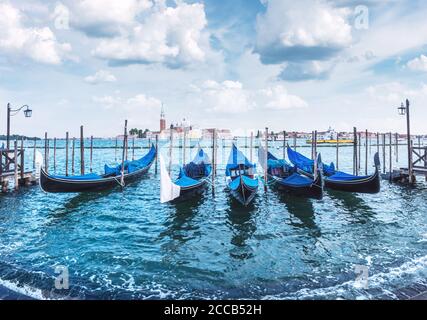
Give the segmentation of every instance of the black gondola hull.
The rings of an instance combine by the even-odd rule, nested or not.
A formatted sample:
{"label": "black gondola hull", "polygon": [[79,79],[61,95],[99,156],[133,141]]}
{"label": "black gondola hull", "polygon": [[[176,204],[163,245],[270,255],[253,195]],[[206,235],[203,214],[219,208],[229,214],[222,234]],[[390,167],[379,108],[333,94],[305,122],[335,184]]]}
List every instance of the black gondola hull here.
{"label": "black gondola hull", "polygon": [[325,186],[330,189],[338,191],[350,192],[361,193],[374,194],[380,192],[380,178],[379,171],[377,170],[373,175],[368,177],[364,179],[355,180],[351,181],[340,181],[334,180],[327,178],[325,180]]}
{"label": "black gondola hull", "polygon": [[[50,193],[73,193],[96,192],[105,191],[121,185],[121,176],[110,177],[94,180],[77,180],[56,178],[47,174],[42,167],[40,174],[40,186],[43,191]],[[142,169],[129,174],[124,174],[124,181],[125,185],[141,178],[144,174],[148,172],[154,160],[150,164]]]}
{"label": "black gondola hull", "polygon": [[173,200],[172,203],[177,203],[189,200],[190,199],[201,195],[205,192],[207,185],[207,179],[204,179],[200,184],[193,186],[183,188],[181,187],[180,193],[179,197]]}
{"label": "black gondola hull", "polygon": [[323,178],[320,173],[314,182],[309,186],[296,187],[281,183],[282,178],[274,177],[270,178],[274,181],[273,185],[278,191],[298,196],[319,199],[319,200],[323,198]]}
{"label": "black gondola hull", "polygon": [[258,186],[254,187],[248,186],[248,185],[244,183],[243,179],[241,179],[240,184],[238,188],[234,190],[230,188],[230,192],[233,197],[244,206],[248,206],[256,196],[258,188]]}

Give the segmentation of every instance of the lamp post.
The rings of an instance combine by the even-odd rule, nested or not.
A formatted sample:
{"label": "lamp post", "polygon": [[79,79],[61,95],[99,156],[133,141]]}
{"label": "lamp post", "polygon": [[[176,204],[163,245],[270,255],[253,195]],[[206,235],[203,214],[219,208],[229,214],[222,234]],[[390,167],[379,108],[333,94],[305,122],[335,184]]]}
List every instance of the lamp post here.
{"label": "lamp post", "polygon": [[8,103],[7,106],[7,150],[11,149],[10,148],[10,119],[11,117],[17,115],[23,108],[27,108],[24,110],[24,114],[26,118],[28,118],[32,116],[32,111],[28,105],[24,105],[19,108],[15,109],[12,109],[10,105],[10,103]]}
{"label": "lamp post", "polygon": [[414,182],[412,168],[412,154],[411,141],[410,120],[410,104],[408,99],[406,99],[406,107],[404,103],[401,103],[401,105],[398,109],[399,115],[405,116],[406,114],[407,128],[407,138],[408,158],[408,164],[409,182],[412,183]]}

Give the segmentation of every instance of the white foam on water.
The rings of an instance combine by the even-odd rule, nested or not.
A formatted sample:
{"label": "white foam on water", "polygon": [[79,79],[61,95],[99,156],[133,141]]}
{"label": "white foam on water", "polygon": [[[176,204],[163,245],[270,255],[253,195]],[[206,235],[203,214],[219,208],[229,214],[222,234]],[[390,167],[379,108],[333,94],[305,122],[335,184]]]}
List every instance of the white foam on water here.
{"label": "white foam on water", "polygon": [[0,286],[2,286],[18,294],[23,295],[30,298],[38,300],[49,300],[49,298],[44,296],[42,290],[35,288],[29,286],[24,284],[24,285],[6,280],[0,279]]}
{"label": "white foam on water", "polygon": [[[324,298],[333,297],[337,298],[341,296],[351,295],[359,299],[363,298],[366,299],[374,298],[368,292],[364,292],[360,285],[360,281],[357,280],[355,275],[355,280],[348,281],[338,285],[329,287],[313,289],[305,288],[289,295],[284,294],[274,295],[267,295],[262,299],[303,299]],[[368,279],[368,289],[378,288],[382,290],[382,292],[392,297],[397,297],[391,292],[383,287],[385,283],[391,283],[406,275],[414,275],[418,272],[427,269],[427,256],[422,256],[424,257],[417,258],[404,263],[398,267],[391,268],[386,272],[382,272],[374,275],[369,274]],[[352,292],[353,289],[357,292]]]}

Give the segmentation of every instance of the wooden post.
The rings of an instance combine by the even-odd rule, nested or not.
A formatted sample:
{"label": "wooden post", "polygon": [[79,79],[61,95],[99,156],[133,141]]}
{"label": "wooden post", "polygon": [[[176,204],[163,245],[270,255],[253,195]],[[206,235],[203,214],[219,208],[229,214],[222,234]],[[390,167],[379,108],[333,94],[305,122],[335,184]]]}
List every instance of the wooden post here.
{"label": "wooden post", "polygon": [[169,175],[171,174],[172,164],[173,146],[173,128],[170,128],[170,138],[169,155],[169,167],[168,169]]}
{"label": "wooden post", "polygon": [[135,139],[133,136],[132,143],[132,161],[136,160],[135,159],[134,155],[135,145]]}
{"label": "wooden post", "polygon": [[399,136],[398,133],[395,133],[395,146],[396,160],[396,164],[399,160],[399,145],[398,140]]}
{"label": "wooden post", "polygon": [[124,187],[124,180],[125,162],[125,156],[127,161],[127,120],[125,120],[124,132],[123,141],[122,159],[121,170],[121,187]]}
{"label": "wooden post", "polygon": [[253,160],[253,131],[251,131],[250,136],[250,162],[254,161]]}
{"label": "wooden post", "polygon": [[353,137],[354,141],[353,146],[353,173],[354,175],[358,175],[358,168],[359,170],[358,161],[358,141],[357,130],[355,126],[353,129]]}
{"label": "wooden post", "polygon": [[118,139],[116,136],[115,143],[115,161],[117,164],[117,153],[118,143]]}
{"label": "wooden post", "polygon": [[56,174],[56,138],[54,138],[54,144],[53,149],[54,147],[53,153],[54,151],[53,160],[53,169]]}
{"label": "wooden post", "polygon": [[68,176],[68,172],[69,156],[69,132],[66,132],[65,145],[65,175]]}
{"label": "wooden post", "polygon": [[415,181],[413,173],[412,154],[412,150],[413,144],[411,139],[410,120],[410,104],[408,99],[406,99],[406,107],[407,125],[407,129],[408,149],[408,164],[409,180],[409,184],[413,184]]}
{"label": "wooden post", "polygon": [[315,160],[314,159],[314,142],[315,138],[314,135],[314,131],[312,131],[311,136],[312,136],[311,141],[311,159]]}
{"label": "wooden post", "polygon": [[127,133],[125,139],[124,137],[125,147],[125,160],[128,161],[128,148],[129,148],[128,144],[128,140]]}
{"label": "wooden post", "polygon": [[23,182],[24,176],[24,164],[25,166],[24,157],[24,146],[23,137],[21,137],[20,155],[20,177],[22,182]]}
{"label": "wooden post", "polygon": [[383,173],[386,173],[386,162],[385,164],[386,160],[386,134],[383,134],[383,142],[382,146],[383,158]]}
{"label": "wooden post", "polygon": [[80,156],[81,164],[80,169],[81,175],[84,175],[85,173],[84,153],[84,139],[83,128],[83,124],[80,128]]}
{"label": "wooden post", "polygon": [[338,171],[339,167],[339,132],[337,132],[336,141],[336,168]]}
{"label": "wooden post", "polygon": [[365,175],[368,175],[368,130],[366,130],[365,133]]}
{"label": "wooden post", "polygon": [[215,193],[215,185],[216,167],[215,148],[216,129],[214,128],[212,132],[212,190],[213,196]]}
{"label": "wooden post", "polygon": [[297,138],[297,134],[298,133],[294,132],[294,138],[293,136],[294,140],[293,143],[294,141],[294,151],[298,150],[297,149],[297,140],[296,142]]}
{"label": "wooden post", "polygon": [[[34,142],[33,151],[34,149],[33,156],[33,169],[37,168],[36,167],[36,148],[37,140],[35,137]],[[1,165],[1,161],[0,163]]]}
{"label": "wooden post", "polygon": [[267,192],[268,174],[268,167],[267,169],[268,161],[268,134],[269,132],[267,126],[265,129],[265,155],[264,172],[264,188],[265,192]]}
{"label": "wooden post", "polygon": [[158,156],[159,152],[158,147],[158,136],[156,133],[155,142],[156,153],[155,164],[155,174],[157,174],[158,162]]}
{"label": "wooden post", "polygon": [[361,145],[362,143],[361,134],[359,131],[358,136],[358,168],[360,172],[361,170]]}
{"label": "wooden post", "polygon": [[380,147],[379,143],[380,145],[380,139],[378,131],[376,134],[377,144],[377,153],[380,154]]}
{"label": "wooden post", "polygon": [[46,173],[50,172],[49,171],[48,165],[48,161],[47,144],[48,144],[47,139],[47,132],[45,132],[45,137],[44,141],[45,139],[44,154],[44,163],[45,161],[44,165]]}
{"label": "wooden post", "polygon": [[287,158],[286,157],[286,131],[283,131],[283,159]]}
{"label": "wooden post", "polygon": [[17,190],[19,189],[18,174],[18,168],[17,153],[18,155],[17,148],[17,140],[15,140],[14,143],[14,179],[15,187],[14,185],[15,190]]}
{"label": "wooden post", "polygon": [[317,130],[315,130],[314,139],[314,156],[313,160],[316,160],[317,154]]}
{"label": "wooden post", "polygon": [[389,169],[390,175],[389,180],[392,181],[392,134],[390,131],[389,136]]}
{"label": "wooden post", "polygon": [[186,163],[186,147],[187,131],[185,127],[184,126],[183,139],[183,164],[185,167]]}
{"label": "wooden post", "polygon": [[93,168],[92,170],[93,160],[93,137],[91,134],[90,143],[90,171],[92,174]]}
{"label": "wooden post", "polygon": [[75,171],[75,137],[73,137],[72,144],[72,175],[74,175]]}

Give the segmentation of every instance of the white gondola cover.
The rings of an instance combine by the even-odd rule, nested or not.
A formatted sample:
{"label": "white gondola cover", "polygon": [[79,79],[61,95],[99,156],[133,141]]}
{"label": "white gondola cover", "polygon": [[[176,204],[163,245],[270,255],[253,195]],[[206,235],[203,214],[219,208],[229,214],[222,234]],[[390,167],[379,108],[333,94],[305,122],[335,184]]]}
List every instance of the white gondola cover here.
{"label": "white gondola cover", "polygon": [[177,185],[173,183],[168,173],[163,157],[159,153],[160,167],[160,178],[161,182],[160,191],[160,201],[161,203],[165,203],[173,200],[179,197],[181,188]]}

